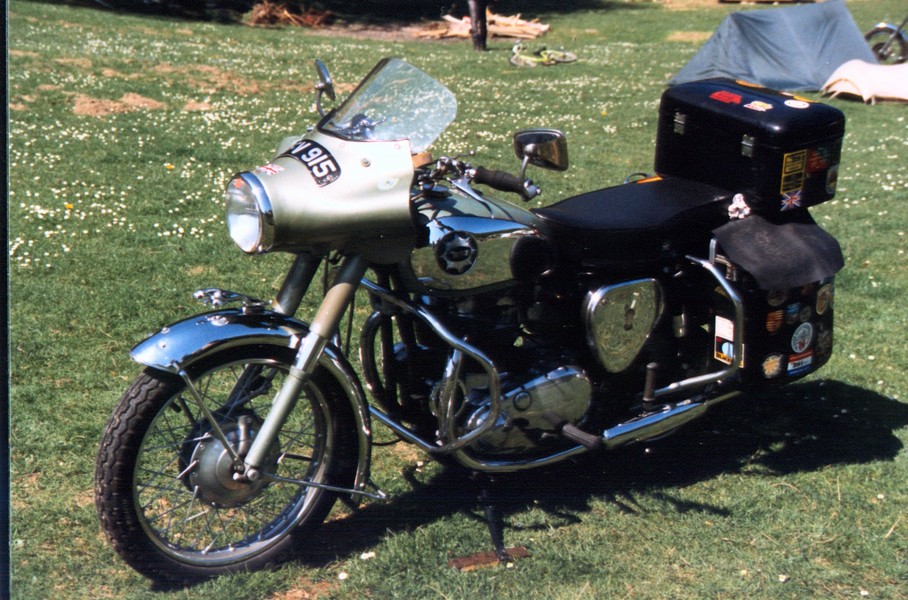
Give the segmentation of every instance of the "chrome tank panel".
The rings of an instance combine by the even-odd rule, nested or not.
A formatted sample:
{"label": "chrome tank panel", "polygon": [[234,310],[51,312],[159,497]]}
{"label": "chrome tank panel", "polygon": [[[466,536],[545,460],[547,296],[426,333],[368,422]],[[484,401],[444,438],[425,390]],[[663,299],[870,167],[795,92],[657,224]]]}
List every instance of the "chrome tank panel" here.
{"label": "chrome tank panel", "polygon": [[617,284],[604,286],[590,292],[585,301],[584,317],[587,333],[587,343],[605,368],[610,372],[617,373],[629,368],[639,354],[660,318],[663,310],[663,293],[661,285],[654,279],[641,279]]}
{"label": "chrome tank panel", "polygon": [[509,286],[519,278],[522,268],[516,259],[518,253],[531,253],[537,262],[534,268],[546,262],[546,238],[540,233],[545,224],[532,213],[512,205],[486,197],[480,197],[458,189],[439,188],[416,202],[417,222],[425,228],[425,244],[411,252],[409,259],[401,269],[412,292],[457,295],[467,292],[474,293]]}

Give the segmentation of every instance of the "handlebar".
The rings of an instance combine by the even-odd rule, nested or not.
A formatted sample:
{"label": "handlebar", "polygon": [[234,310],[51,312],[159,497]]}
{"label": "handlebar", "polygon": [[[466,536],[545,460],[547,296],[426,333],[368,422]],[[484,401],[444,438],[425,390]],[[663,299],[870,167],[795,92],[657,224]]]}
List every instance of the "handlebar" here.
{"label": "handlebar", "polygon": [[477,167],[473,169],[473,181],[477,183],[487,185],[500,191],[516,193],[520,195],[527,201],[540,194],[540,189],[529,180],[524,180],[512,174],[498,170],[487,169],[483,167]]}
{"label": "handlebar", "polygon": [[471,166],[455,158],[441,157],[435,164],[434,169],[425,169],[418,179],[425,185],[429,185],[440,180],[448,175],[454,175],[470,182],[485,185],[501,191],[519,194],[527,202],[542,192],[531,180],[522,178],[504,171]]}

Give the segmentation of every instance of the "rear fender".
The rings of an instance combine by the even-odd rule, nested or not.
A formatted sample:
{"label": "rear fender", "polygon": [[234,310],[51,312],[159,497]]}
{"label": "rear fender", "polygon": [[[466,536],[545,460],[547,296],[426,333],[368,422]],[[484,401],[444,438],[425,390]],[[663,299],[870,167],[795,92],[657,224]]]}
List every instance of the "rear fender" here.
{"label": "rear fender", "polygon": [[[175,374],[212,355],[235,348],[256,345],[270,345],[296,349],[309,331],[309,325],[283,314],[263,309],[236,308],[200,314],[167,326],[138,344],[130,351],[130,356],[137,362],[148,367]],[[356,490],[363,490],[369,481],[371,449],[371,425],[368,404],[361,384],[350,363],[338,348],[329,343],[318,362],[339,384],[351,407],[356,424],[359,441],[359,452],[355,485]]]}

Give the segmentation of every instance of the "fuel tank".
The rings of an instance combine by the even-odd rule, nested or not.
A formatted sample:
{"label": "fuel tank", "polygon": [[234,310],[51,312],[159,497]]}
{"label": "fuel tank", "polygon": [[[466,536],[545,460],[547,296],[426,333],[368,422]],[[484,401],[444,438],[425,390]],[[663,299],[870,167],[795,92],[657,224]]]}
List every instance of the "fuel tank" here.
{"label": "fuel tank", "polygon": [[471,190],[439,186],[424,193],[414,204],[415,219],[424,237],[400,268],[409,292],[442,296],[462,296],[505,288],[539,275],[551,268],[553,254],[545,230],[546,224],[533,213],[505,202],[477,194]]}

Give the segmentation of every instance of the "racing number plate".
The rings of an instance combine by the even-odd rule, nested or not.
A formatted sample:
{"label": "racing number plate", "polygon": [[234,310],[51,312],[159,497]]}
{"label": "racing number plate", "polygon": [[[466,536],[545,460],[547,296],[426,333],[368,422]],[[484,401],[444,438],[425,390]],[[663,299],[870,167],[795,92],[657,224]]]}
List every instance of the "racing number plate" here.
{"label": "racing number plate", "polygon": [[318,186],[323,187],[333,182],[339,178],[341,171],[337,162],[328,150],[319,144],[310,140],[301,140],[287,153],[300,160],[307,168]]}

